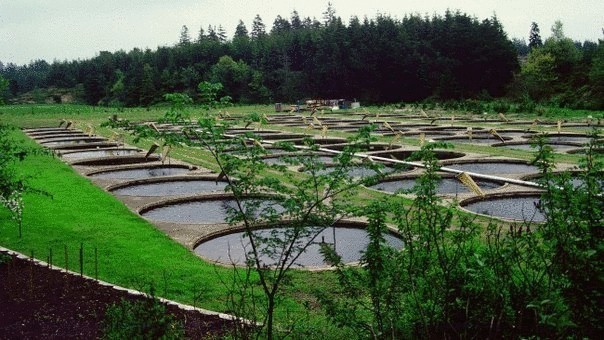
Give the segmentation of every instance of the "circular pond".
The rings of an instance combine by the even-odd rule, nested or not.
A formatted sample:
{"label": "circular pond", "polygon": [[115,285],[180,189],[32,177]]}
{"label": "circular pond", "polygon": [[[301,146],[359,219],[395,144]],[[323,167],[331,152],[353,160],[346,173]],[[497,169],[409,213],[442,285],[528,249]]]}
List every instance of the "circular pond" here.
{"label": "circular pond", "polygon": [[25,133],[30,134],[40,133],[47,132],[64,131],[68,130],[66,128],[62,127],[41,127],[39,128],[25,128],[21,130],[25,132]]}
{"label": "circular pond", "polygon": [[[538,150],[529,143],[512,143],[506,144],[500,143],[492,146],[497,147],[503,147],[513,149],[529,151],[534,151]],[[562,144],[559,143],[555,144],[547,144],[552,148],[554,152],[566,152],[575,149],[577,149],[579,145],[575,144]]]}
{"label": "circular pond", "polygon": [[[333,144],[342,143],[346,142],[346,139],[342,138],[310,138],[310,140],[314,143],[312,144],[322,145]],[[303,139],[296,139],[290,141],[295,145],[306,145],[306,141]]]}
{"label": "circular pond", "polygon": [[265,152],[270,155],[280,154],[284,154],[291,153],[291,151],[286,150],[278,146],[273,145],[269,145],[264,147]]}
{"label": "circular pond", "polygon": [[[416,183],[416,178],[404,178],[384,181],[370,187],[374,189],[391,193],[401,190],[409,190],[413,188]],[[448,178],[446,177],[439,180],[436,187],[437,194],[455,194],[472,192],[456,178]],[[497,182],[475,179],[475,183],[483,190],[495,189],[503,185]]]}
{"label": "circular pond", "polygon": [[84,132],[80,130],[76,130],[61,128],[48,128],[46,129],[42,129],[24,130],[27,134],[31,136],[49,134],[72,133],[75,132],[79,133],[83,133]]}
{"label": "circular pond", "polygon": [[77,131],[74,131],[70,132],[65,132],[49,133],[34,135],[30,135],[30,137],[40,142],[45,141],[49,141],[55,139],[63,139],[67,138],[84,137],[88,137],[88,134],[86,134],[82,132]]}
{"label": "circular pond", "polygon": [[[434,127],[428,127],[422,128],[419,130],[426,131],[438,131],[449,132],[462,131],[466,131],[468,127],[464,126],[436,126]],[[483,130],[483,128],[479,127],[473,127],[473,131],[479,130]]]}
{"label": "circular pond", "polygon": [[477,162],[460,163],[456,163],[443,165],[443,167],[449,168],[461,171],[485,174],[513,174],[534,173],[538,171],[538,167],[521,161],[512,162],[500,161],[481,162],[475,161]]}
{"label": "circular pond", "polygon": [[370,133],[374,134],[383,135],[385,136],[390,135],[394,135],[398,133],[407,132],[408,130],[409,129],[400,128],[397,126],[392,126],[393,129],[392,130],[387,128],[382,128],[374,130]]}
{"label": "circular pond", "polygon": [[301,139],[306,137],[306,136],[302,134],[294,134],[282,133],[278,133],[276,134],[272,134],[266,135],[262,137],[262,140],[282,140]]}
{"label": "circular pond", "polygon": [[[219,198],[209,197],[186,200],[179,200],[153,205],[141,210],[140,214],[144,217],[151,220],[162,222],[177,223],[200,224],[207,224],[226,223],[227,216],[230,209],[237,209],[237,202],[232,198]],[[284,208],[266,198],[247,198],[242,201],[247,214],[257,219],[265,209],[273,209],[277,212],[282,212]]]}
{"label": "circular pond", "polygon": [[461,117],[457,116],[451,116],[447,117],[439,117],[434,120],[446,122],[447,121],[451,122],[458,121],[472,121],[472,118]]}
{"label": "circular pond", "polygon": [[587,132],[592,131],[596,128],[600,129],[604,129],[604,125],[600,124],[601,125],[572,125],[568,124],[564,127],[569,128],[573,129],[571,130],[583,131]]}
{"label": "circular pond", "polygon": [[47,140],[40,141],[40,144],[49,147],[68,145],[83,144],[98,142],[103,142],[107,140],[102,137],[88,137],[86,136],[78,137]]}
{"label": "circular pond", "polygon": [[[380,168],[379,173],[375,170],[368,167],[360,166],[352,166],[347,171],[347,175],[351,177],[358,178],[362,178],[366,177],[375,176],[380,173],[385,174],[394,172],[396,169],[392,167],[386,166]],[[320,175],[330,174],[337,170],[337,167],[327,167],[316,172]]]}
{"label": "circular pond", "polygon": [[[444,141],[454,143],[461,143],[484,144],[490,144],[499,143],[502,141],[498,138],[493,136],[481,134],[482,135],[474,136],[471,138],[468,136],[444,137],[434,138],[434,140],[440,141]],[[512,139],[511,137],[505,136],[503,139],[507,141]]]}
{"label": "circular pond", "polygon": [[185,174],[191,170],[189,167],[173,165],[173,166],[166,165],[166,166],[136,168],[120,169],[90,173],[88,176],[93,178],[108,179],[141,179],[165,176],[169,176]]}
{"label": "circular pond", "polygon": [[[360,144],[358,146],[361,152],[374,152],[387,150],[396,149],[400,148],[400,145],[392,145],[384,143],[371,143],[373,144],[366,145]],[[334,145],[329,145],[324,148],[338,151],[343,151],[345,148],[350,146],[350,144],[332,144]]]}
{"label": "circular pond", "polygon": [[[554,181],[563,181],[567,180],[573,188],[585,187],[585,179],[582,177],[580,172],[574,172],[572,171],[568,173],[562,172],[556,172],[552,173]],[[526,180],[536,182],[540,182],[542,175],[530,175],[528,176],[524,176],[522,180]],[[600,188],[604,187],[604,172],[596,180],[597,186],[598,184]]]}
{"label": "circular pond", "polygon": [[401,135],[406,138],[419,138],[420,134],[424,133],[423,134],[426,139],[431,139],[440,137],[445,136],[454,136],[455,132],[451,131],[447,132],[448,131],[428,131],[424,132],[405,132]]}
{"label": "circular pond", "polygon": [[460,202],[460,206],[472,212],[495,217],[511,220],[529,221],[536,222],[541,222],[545,221],[545,215],[539,207],[540,203],[540,194],[522,194],[516,193],[509,195],[498,195],[488,196],[478,199],[471,199]]}
{"label": "circular pond", "polygon": [[236,134],[255,133],[256,131],[256,129],[252,128],[230,128],[224,131],[225,134]]}
{"label": "circular pond", "polygon": [[[335,235],[335,251],[341,256],[344,263],[350,263],[359,261],[369,242],[369,237],[365,230],[352,227],[338,226],[324,229],[313,228],[315,232],[308,236],[299,238],[298,244],[303,245],[311,241],[310,246],[300,256],[294,264],[303,267],[324,267],[328,266],[320,252],[321,244],[327,244],[334,247],[334,233]],[[243,265],[247,254],[250,250],[249,239],[245,233],[240,231],[213,238],[198,245],[194,251],[199,255],[205,258],[219,263]],[[257,230],[252,232],[259,237],[278,237],[286,241],[289,234],[287,228],[274,228]],[[393,234],[385,234],[385,240],[391,247],[402,248],[403,242]],[[274,266],[278,260],[267,255],[261,255],[260,261],[267,266]],[[277,250],[278,254],[282,252]],[[260,252],[263,252],[261,247]]]}
{"label": "circular pond", "polygon": [[104,149],[84,151],[71,151],[62,153],[61,155],[64,159],[73,160],[83,159],[90,158],[109,157],[124,156],[128,156],[140,153],[140,149],[132,149],[126,148],[124,149]]}
{"label": "circular pond", "polygon": [[126,156],[107,157],[99,158],[87,158],[71,161],[71,165],[90,166],[110,166],[132,164],[146,163],[153,162],[161,160],[158,155],[151,155],[147,157],[143,154],[134,154],[136,155]]}
{"label": "circular pond", "polygon": [[408,128],[416,128],[427,127],[434,126],[428,123],[403,123],[402,122],[401,127]]}
{"label": "circular pond", "polygon": [[224,192],[228,182],[218,181],[214,179],[182,178],[180,179],[164,179],[160,181],[147,181],[140,183],[123,185],[109,189],[115,194],[125,196],[138,196],[153,197],[166,196],[183,195],[204,194],[218,192]]}
{"label": "circular pond", "polygon": [[335,130],[345,132],[355,132],[359,130],[359,126],[356,124],[341,124],[337,125],[329,126],[329,130]]}
{"label": "circular pond", "polygon": [[89,149],[108,149],[115,148],[119,147],[119,144],[115,142],[90,142],[88,143],[63,144],[62,145],[50,146],[49,147],[55,150],[68,150]]}
{"label": "circular pond", "polygon": [[586,135],[574,134],[550,134],[545,136],[548,142],[554,143],[575,143],[584,144],[589,143],[592,139],[592,137]]}
{"label": "circular pond", "polygon": [[[371,155],[386,158],[400,160],[406,160],[415,152],[420,150],[393,150],[395,151],[390,151],[376,152]],[[438,150],[432,150],[438,160],[443,160],[459,158],[466,155],[463,153],[450,151]]]}

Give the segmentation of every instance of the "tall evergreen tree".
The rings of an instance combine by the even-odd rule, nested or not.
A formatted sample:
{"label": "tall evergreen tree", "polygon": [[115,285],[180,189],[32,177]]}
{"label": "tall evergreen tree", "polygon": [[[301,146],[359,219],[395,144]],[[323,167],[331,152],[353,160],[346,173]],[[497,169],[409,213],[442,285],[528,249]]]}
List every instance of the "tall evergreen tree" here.
{"label": "tall evergreen tree", "polygon": [[541,47],[543,44],[540,34],[540,30],[538,25],[536,22],[532,22],[530,31],[529,36],[529,43],[528,45],[530,49],[536,48],[537,47]]}
{"label": "tall evergreen tree", "polygon": [[292,29],[297,30],[303,27],[303,25],[298,13],[296,10],[294,10],[291,15],[291,16],[290,20]]}
{"label": "tall evergreen tree", "polygon": [[226,42],[227,38],[226,32],[223,26],[221,25],[219,25],[217,30],[216,33],[219,40],[222,43]]}
{"label": "tall evergreen tree", "polygon": [[600,43],[596,51],[593,59],[592,66],[589,72],[589,83],[592,93],[592,108],[602,110],[604,109],[604,40],[600,40]]}
{"label": "tall evergreen tree", "polygon": [[331,2],[328,2],[327,8],[325,12],[323,12],[323,17],[325,27],[326,26],[330,25],[336,18],[336,12]]}
{"label": "tall evergreen tree", "polygon": [[241,20],[239,20],[239,22],[235,29],[234,38],[247,38],[248,36],[248,31],[243,21]]}
{"label": "tall evergreen tree", "polygon": [[180,46],[181,45],[186,45],[190,44],[191,40],[188,27],[185,25],[183,25],[181,29],[179,41]]}
{"label": "tall evergreen tree", "polygon": [[143,67],[142,78],[141,84],[140,97],[139,101],[142,106],[147,106],[153,102],[157,95],[155,86],[154,81],[154,75],[155,73],[151,66],[146,62]]}
{"label": "tall evergreen tree", "polygon": [[285,19],[278,15],[274,21],[273,26],[271,30],[271,34],[279,34],[287,32],[289,32],[291,28],[291,24]]}
{"label": "tall evergreen tree", "polygon": [[[5,102],[4,97],[5,99],[5,93],[7,90],[9,86],[9,81],[6,79],[1,75],[0,76],[0,105],[4,105]],[[0,69],[1,71],[3,68],[2,66],[2,69]]]}
{"label": "tall evergreen tree", "polygon": [[208,31],[207,36],[207,38],[211,41],[215,42],[219,42],[220,40],[220,39],[216,30],[215,26],[213,26],[209,25],[207,31]]}
{"label": "tall evergreen tree", "polygon": [[232,57],[236,60],[244,60],[249,61],[251,58],[251,50],[250,39],[248,35],[248,31],[243,21],[239,20],[239,22],[235,30],[231,45]]}
{"label": "tall evergreen tree", "polygon": [[200,43],[206,39],[206,37],[204,29],[201,26],[197,37],[196,43]]}
{"label": "tall evergreen tree", "polygon": [[251,35],[252,39],[258,39],[265,36],[266,34],[266,28],[264,23],[263,22],[261,17],[257,14],[254,19],[252,25]]}

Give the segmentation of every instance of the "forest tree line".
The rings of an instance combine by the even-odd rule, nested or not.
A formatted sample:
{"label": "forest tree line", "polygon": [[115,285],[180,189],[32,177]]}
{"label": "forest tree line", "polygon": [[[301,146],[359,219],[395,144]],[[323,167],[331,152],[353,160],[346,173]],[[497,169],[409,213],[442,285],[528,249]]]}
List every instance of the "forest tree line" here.
{"label": "forest tree line", "polygon": [[148,106],[160,101],[164,93],[181,92],[196,98],[197,85],[202,81],[219,82],[223,85],[223,92],[238,103],[294,102],[304,98],[337,98],[356,99],[368,103],[416,102],[428,99],[451,100],[508,96],[518,100],[531,100],[573,107],[604,109],[604,41],[577,43],[564,36],[561,24],[552,28],[552,36],[542,42],[537,24],[533,23],[529,44],[517,39],[509,39],[497,17],[481,20],[457,11],[431,16],[408,15],[399,20],[382,14],[373,19],[352,17],[346,25],[330,5],[321,19],[301,18],[295,10],[289,19],[278,16],[269,29],[257,14],[250,29],[240,20],[232,39],[227,39],[224,29],[210,26],[193,33],[184,25],[177,44],[152,49],[110,52],[102,51],[95,57],[87,60],[55,61],[51,64],[43,60],[34,61],[27,65],[0,64],[0,76],[9,81],[4,95],[8,100],[33,90],[52,87],[73,89],[87,104],[119,106]]}

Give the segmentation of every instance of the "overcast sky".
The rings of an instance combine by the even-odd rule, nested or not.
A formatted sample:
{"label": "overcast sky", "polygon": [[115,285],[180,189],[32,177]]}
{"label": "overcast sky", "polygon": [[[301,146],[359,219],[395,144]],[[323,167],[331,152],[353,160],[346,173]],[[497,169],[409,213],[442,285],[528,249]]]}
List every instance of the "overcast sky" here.
{"label": "overcast sky", "polygon": [[[327,6],[328,0],[92,0],[0,0],[0,61],[5,64],[9,62],[21,65],[37,59],[43,59],[47,62],[90,58],[102,51],[130,50],[135,47],[154,49],[159,46],[169,46],[177,43],[182,25],[187,25],[194,39],[200,27],[207,29],[208,25],[222,25],[230,37],[240,18],[250,30],[253,17],[258,13],[269,30],[277,14],[289,19],[292,10],[297,10],[300,16],[320,19]],[[563,22],[565,35],[578,41],[603,39],[604,21],[604,0],[464,0],[460,1],[442,0],[330,0],[337,13],[346,24],[351,16],[374,18],[378,14],[385,14],[400,18],[409,13],[429,14],[443,14],[447,9],[458,10],[481,19],[497,15],[509,37],[523,38],[527,40],[531,22],[538,22],[543,40],[550,35],[550,27],[558,19]]]}

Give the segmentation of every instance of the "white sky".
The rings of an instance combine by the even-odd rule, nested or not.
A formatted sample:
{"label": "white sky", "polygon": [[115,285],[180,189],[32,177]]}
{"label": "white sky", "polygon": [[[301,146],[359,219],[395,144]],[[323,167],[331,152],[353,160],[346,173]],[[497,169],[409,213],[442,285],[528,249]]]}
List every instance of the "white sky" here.
{"label": "white sky", "polygon": [[[170,46],[177,43],[182,25],[187,25],[192,38],[196,37],[200,27],[207,29],[208,25],[222,25],[230,37],[240,18],[249,29],[256,14],[260,15],[269,31],[277,14],[289,19],[292,11],[296,9],[301,17],[315,17],[320,20],[329,0],[93,0],[0,0],[0,62],[22,65],[37,59],[43,59],[47,62],[91,58],[103,50],[114,52],[121,49],[128,51],[135,47],[154,49],[159,46]],[[543,40],[550,35],[550,27],[558,19],[563,22],[565,35],[578,41],[604,39],[604,0],[464,0],[460,1],[442,0],[330,0],[338,15],[347,23],[351,16],[374,18],[378,13],[400,18],[409,13],[429,14],[443,14],[447,9],[460,10],[481,20],[496,14],[510,38],[528,38],[531,21],[538,22]]]}

